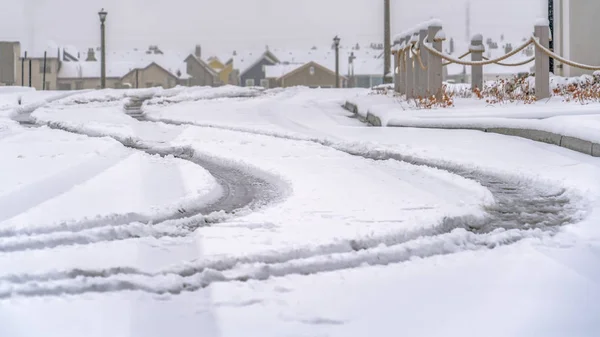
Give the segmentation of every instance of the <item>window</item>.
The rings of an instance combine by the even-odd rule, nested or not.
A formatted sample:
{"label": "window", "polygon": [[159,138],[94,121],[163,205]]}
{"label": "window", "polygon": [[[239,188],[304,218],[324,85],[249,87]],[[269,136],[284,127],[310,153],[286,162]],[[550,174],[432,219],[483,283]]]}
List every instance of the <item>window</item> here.
{"label": "window", "polygon": [[266,65],[262,65],[262,72],[265,73],[266,71]]}
{"label": "window", "polygon": [[192,73],[192,66],[191,62],[188,62],[187,65],[187,73],[190,74]]}
{"label": "window", "polygon": [[269,80],[267,79],[261,79],[260,82],[260,86],[266,89],[270,88],[269,87]]}
{"label": "window", "polygon": [[250,87],[255,85],[255,83],[254,79],[246,79],[245,81],[245,85],[246,87]]}
{"label": "window", "polygon": [[[43,61],[40,61],[39,66],[39,73],[42,74],[44,73],[44,65]],[[52,73],[51,70],[51,66],[48,62],[46,65],[46,73],[48,74]]]}
{"label": "window", "polygon": [[315,70],[314,66],[311,66],[309,69],[310,74],[311,76],[315,74]]}
{"label": "window", "polygon": [[78,90],[82,90],[83,88],[83,81],[77,81],[75,84],[75,89]]}

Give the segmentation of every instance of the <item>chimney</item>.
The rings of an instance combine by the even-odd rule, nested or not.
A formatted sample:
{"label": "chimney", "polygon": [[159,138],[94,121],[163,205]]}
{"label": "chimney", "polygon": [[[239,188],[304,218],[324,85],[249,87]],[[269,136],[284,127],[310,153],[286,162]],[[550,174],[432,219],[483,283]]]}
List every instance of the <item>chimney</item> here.
{"label": "chimney", "polygon": [[93,48],[89,48],[88,51],[86,61],[97,61],[95,57],[95,52]]}
{"label": "chimney", "polygon": [[200,45],[196,45],[195,48],[195,54],[194,54],[196,58],[200,59],[202,55],[201,54],[201,47]]}

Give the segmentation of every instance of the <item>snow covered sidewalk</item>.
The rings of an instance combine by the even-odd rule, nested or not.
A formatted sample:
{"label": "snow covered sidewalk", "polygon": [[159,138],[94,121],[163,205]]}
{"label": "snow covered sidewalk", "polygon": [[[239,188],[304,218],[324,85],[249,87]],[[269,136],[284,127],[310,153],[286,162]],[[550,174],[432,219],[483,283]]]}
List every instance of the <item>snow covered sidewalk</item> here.
{"label": "snow covered sidewalk", "polygon": [[469,129],[517,136],[560,146],[600,158],[600,104],[596,103],[585,105],[561,102],[559,98],[554,98],[548,102],[538,102],[532,105],[512,103],[498,106],[486,106],[485,102],[474,99],[456,99],[457,107],[433,110],[409,108],[407,103],[398,98],[387,95],[360,94],[347,100],[344,107],[369,123],[376,126],[453,129]]}
{"label": "snow covered sidewalk", "polygon": [[98,137],[109,136],[127,144],[169,148],[192,148],[197,156],[205,156],[242,169],[245,173],[269,178],[279,188],[280,198],[212,224],[182,219],[157,227],[161,230],[179,230],[183,221],[194,228],[185,235],[162,235],[0,254],[0,323],[10,335],[82,336],[222,336],[362,336],[366,335],[473,336],[597,336],[600,290],[596,268],[600,243],[600,185],[600,161],[565,149],[517,138],[464,130],[367,128],[339,106],[347,99],[364,94],[365,90],[315,90],[292,88],[251,98],[185,100],[177,104],[147,104],[144,109],[149,119],[165,122],[141,122],[125,115],[121,109],[125,97],[112,102],[90,101],[84,104],[53,103],[32,114],[38,122]]}

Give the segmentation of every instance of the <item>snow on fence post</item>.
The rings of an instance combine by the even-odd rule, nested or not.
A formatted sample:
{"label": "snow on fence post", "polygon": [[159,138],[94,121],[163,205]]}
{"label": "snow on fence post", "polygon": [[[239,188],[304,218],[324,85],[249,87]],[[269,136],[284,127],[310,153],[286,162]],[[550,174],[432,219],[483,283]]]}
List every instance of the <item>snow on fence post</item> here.
{"label": "snow on fence post", "polygon": [[[550,97],[550,86],[549,63],[549,56],[542,49],[535,47],[535,89],[536,99],[538,100]],[[538,39],[541,45],[547,48],[549,47],[549,23],[547,19],[541,19],[536,22],[534,32],[535,37]]]}
{"label": "snow on fence post", "polygon": [[[482,61],[485,48],[483,44],[483,37],[481,34],[477,34],[472,37],[469,51],[471,52],[471,61]],[[474,90],[477,88],[480,90],[483,90],[483,66],[481,65],[471,66],[471,80],[472,84],[471,89]]]}
{"label": "snow on fence post", "polygon": [[412,55],[410,48],[411,43],[412,35],[406,35],[405,40],[407,45],[406,52],[406,98],[409,99],[414,97],[414,58],[410,56]]}
{"label": "snow on fence post", "polygon": [[[443,65],[441,57],[432,53],[429,53],[428,66],[428,95],[435,95],[438,100],[442,100],[442,91],[443,79],[442,75]],[[429,23],[428,32],[428,38],[427,42],[431,44],[433,48],[441,53],[442,51],[442,42],[444,39],[441,22],[433,20]]]}
{"label": "snow on fence post", "polygon": [[405,70],[406,66],[404,60],[404,51],[402,50],[405,39],[403,37],[399,39],[399,43],[398,50],[396,53],[398,61],[397,65],[398,69],[398,73],[396,75],[397,86],[397,90],[400,94],[404,94],[405,87],[404,82],[405,84]]}
{"label": "snow on fence post", "polygon": [[[420,64],[417,59],[417,66],[416,66],[419,70],[419,75],[417,87],[418,87],[417,92],[418,97],[427,97],[427,92],[428,74],[426,69],[422,69]],[[418,33],[419,37],[419,56],[424,67],[427,67],[427,49],[423,45],[428,32],[426,28],[421,28]]]}

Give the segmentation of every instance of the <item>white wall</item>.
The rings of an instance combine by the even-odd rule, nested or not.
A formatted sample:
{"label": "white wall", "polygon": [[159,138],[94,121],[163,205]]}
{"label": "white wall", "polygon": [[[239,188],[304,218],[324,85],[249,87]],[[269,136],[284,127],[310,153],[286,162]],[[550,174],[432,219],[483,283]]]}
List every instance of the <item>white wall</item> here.
{"label": "white wall", "polygon": [[[600,24],[599,20],[600,14],[600,1],[596,0],[564,0],[564,11],[563,16],[564,20],[563,41],[565,44],[564,53],[564,57],[576,62],[596,66],[600,66],[600,41],[598,38],[600,35]],[[577,76],[590,73],[592,72],[567,66],[564,66],[564,76]]]}

